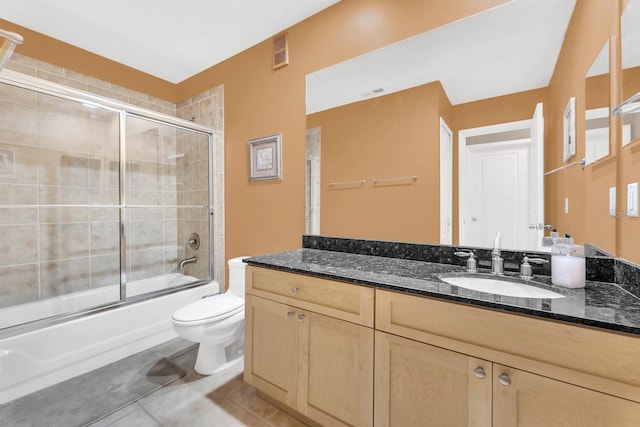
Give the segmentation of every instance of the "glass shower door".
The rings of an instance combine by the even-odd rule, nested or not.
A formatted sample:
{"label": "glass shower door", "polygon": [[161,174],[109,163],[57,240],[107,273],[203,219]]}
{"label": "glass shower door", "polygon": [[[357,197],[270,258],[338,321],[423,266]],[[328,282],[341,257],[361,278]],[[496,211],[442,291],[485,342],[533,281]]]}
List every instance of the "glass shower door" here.
{"label": "glass shower door", "polygon": [[120,264],[118,168],[113,166],[119,162],[119,113],[110,109],[102,108],[2,83],[0,87],[0,236],[0,329],[27,322],[118,301]]}
{"label": "glass shower door", "polygon": [[125,217],[127,298],[204,279],[211,279],[210,263],[209,188],[209,135],[132,115],[127,115],[125,121],[126,148]]}

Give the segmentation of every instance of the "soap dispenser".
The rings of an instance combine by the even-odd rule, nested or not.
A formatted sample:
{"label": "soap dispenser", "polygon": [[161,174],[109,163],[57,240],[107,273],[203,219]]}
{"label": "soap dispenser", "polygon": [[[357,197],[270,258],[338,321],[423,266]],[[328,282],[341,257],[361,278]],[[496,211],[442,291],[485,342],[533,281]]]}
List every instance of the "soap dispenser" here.
{"label": "soap dispenser", "polygon": [[586,266],[584,254],[584,245],[573,245],[573,240],[568,234],[563,238],[558,238],[551,248],[551,278],[554,285],[570,288],[582,288],[585,286],[586,274]]}

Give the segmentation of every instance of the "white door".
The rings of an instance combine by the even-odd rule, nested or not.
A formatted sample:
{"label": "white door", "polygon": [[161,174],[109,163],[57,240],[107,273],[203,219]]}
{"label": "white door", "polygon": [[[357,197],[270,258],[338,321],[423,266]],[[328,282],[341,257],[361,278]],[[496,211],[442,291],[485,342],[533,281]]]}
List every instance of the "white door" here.
{"label": "white door", "polygon": [[442,118],[440,118],[440,244],[452,245],[452,193],[453,189],[452,178],[452,167],[453,163],[452,150],[452,132]]}
{"label": "white door", "polygon": [[527,246],[528,224],[528,199],[530,139],[520,141],[488,143],[468,146],[469,155],[468,208],[467,245],[486,247],[492,247],[496,231],[501,233],[502,248],[523,248]]}
{"label": "white door", "polygon": [[460,131],[459,144],[459,203],[460,245],[492,247],[496,231],[501,233],[502,248],[524,250],[541,250],[541,241],[543,230],[530,229],[529,224],[544,224],[543,151],[544,127],[542,105],[538,103],[532,119]]}

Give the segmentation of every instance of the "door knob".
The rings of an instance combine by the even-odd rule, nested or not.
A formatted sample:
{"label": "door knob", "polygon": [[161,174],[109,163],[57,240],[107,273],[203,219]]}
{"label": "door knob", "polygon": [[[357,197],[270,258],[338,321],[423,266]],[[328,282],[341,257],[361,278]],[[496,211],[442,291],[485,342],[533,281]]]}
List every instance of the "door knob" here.
{"label": "door knob", "polygon": [[511,385],[511,381],[509,376],[506,374],[500,374],[498,377],[498,381],[501,385],[505,386],[509,386]]}
{"label": "door knob", "polygon": [[484,379],[486,376],[486,374],[483,368],[481,367],[477,367],[474,371],[474,375],[478,378],[480,379]]}
{"label": "door knob", "polygon": [[299,292],[299,288],[295,287],[291,289],[291,291],[293,295],[297,295]]}
{"label": "door knob", "polygon": [[304,314],[300,314],[299,316],[298,314],[298,321],[302,322],[305,318],[305,315]]}
{"label": "door knob", "polygon": [[292,318],[294,315],[294,311],[288,311],[287,314],[287,318]]}

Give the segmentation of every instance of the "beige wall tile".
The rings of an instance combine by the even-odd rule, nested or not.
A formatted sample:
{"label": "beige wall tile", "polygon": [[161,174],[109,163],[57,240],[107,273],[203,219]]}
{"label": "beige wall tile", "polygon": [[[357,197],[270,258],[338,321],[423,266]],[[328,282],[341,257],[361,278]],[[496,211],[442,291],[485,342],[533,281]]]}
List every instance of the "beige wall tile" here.
{"label": "beige wall tile", "polygon": [[40,216],[40,223],[69,223],[88,222],[89,218],[89,209],[84,207],[80,208],[81,207],[62,207],[60,208],[39,208]]}
{"label": "beige wall tile", "polygon": [[71,258],[85,257],[89,256],[89,223],[63,223],[61,224],[40,224],[39,231],[40,261],[44,261],[57,260]]}
{"label": "beige wall tile", "polygon": [[92,256],[90,260],[91,272],[91,288],[94,288],[113,285],[119,285],[120,281],[120,257],[119,254],[116,255]]}
{"label": "beige wall tile", "polygon": [[8,266],[12,265],[33,263],[38,261],[38,249],[36,244],[38,236],[38,227],[34,224],[24,224],[20,225],[0,226],[0,236],[3,236],[0,240],[0,266]]}
{"label": "beige wall tile", "polygon": [[61,74],[55,74],[50,72],[37,69],[36,74],[37,77],[46,80],[63,85],[69,87],[81,90],[87,91],[88,87],[87,83],[85,83],[70,79],[65,77]]}
{"label": "beige wall tile", "polygon": [[36,146],[38,143],[37,135],[38,127],[38,117],[37,110],[33,107],[7,102],[0,99],[0,141],[7,142],[11,142]]}
{"label": "beige wall tile", "polygon": [[104,255],[109,254],[114,255],[119,255],[120,245],[119,222],[116,221],[112,222],[90,222],[90,251],[92,256],[97,255]]}
{"label": "beige wall tile", "polygon": [[0,268],[0,308],[21,304],[37,300],[39,295],[38,286],[38,263],[33,263],[24,265],[4,267]]}
{"label": "beige wall tile", "polygon": [[88,257],[68,260],[64,260],[49,262],[43,262],[40,266],[41,298],[49,298],[86,290],[90,288],[90,261]]}

